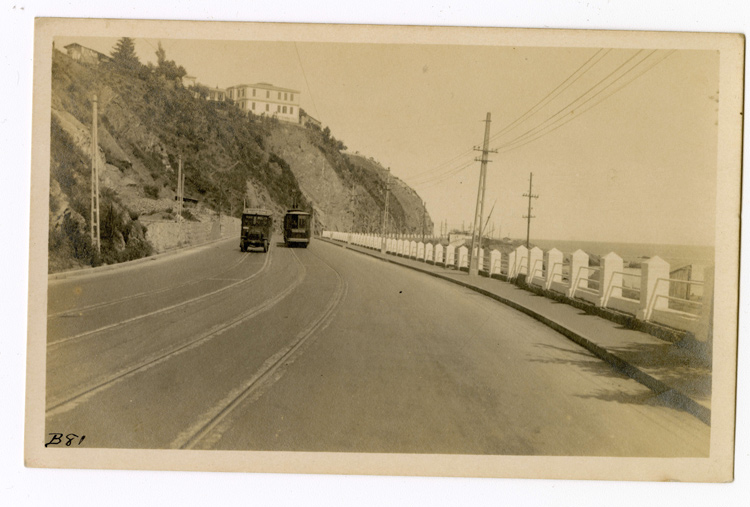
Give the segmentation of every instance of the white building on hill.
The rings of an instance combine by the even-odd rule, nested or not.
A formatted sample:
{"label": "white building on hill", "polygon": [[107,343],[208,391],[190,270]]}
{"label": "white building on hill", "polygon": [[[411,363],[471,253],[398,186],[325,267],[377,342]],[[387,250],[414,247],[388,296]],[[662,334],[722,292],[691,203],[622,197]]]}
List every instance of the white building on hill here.
{"label": "white building on hill", "polygon": [[258,83],[254,84],[242,84],[226,88],[226,98],[234,101],[241,110],[255,114],[275,117],[283,121],[299,123],[299,91],[275,86],[268,83]]}

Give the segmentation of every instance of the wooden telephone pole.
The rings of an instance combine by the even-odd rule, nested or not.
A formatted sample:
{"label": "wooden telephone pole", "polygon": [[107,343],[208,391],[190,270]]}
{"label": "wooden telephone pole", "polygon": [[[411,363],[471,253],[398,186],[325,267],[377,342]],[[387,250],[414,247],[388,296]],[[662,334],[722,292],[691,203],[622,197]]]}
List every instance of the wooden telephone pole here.
{"label": "wooden telephone pole", "polygon": [[[481,151],[482,156],[476,160],[481,162],[479,183],[475,215],[472,236],[471,247],[469,251],[469,274],[473,276],[478,275],[479,268],[478,264],[479,250],[481,247],[482,222],[484,207],[486,184],[486,172],[488,160],[486,156],[490,153],[496,153],[496,150],[489,150],[490,125],[491,121],[491,114],[489,111],[486,116],[484,141],[482,149],[475,147],[475,151]],[[477,254],[473,254],[476,246]]]}
{"label": "wooden telephone pole", "polygon": [[390,168],[388,168],[386,177],[385,196],[385,201],[383,219],[382,232],[381,253],[385,254],[387,246],[388,221],[389,205],[390,181]]}
{"label": "wooden telephone pole", "polygon": [[522,217],[527,219],[527,233],[526,237],[527,259],[527,283],[530,283],[532,276],[530,269],[530,227],[531,219],[535,218],[535,216],[531,215],[532,206],[531,205],[531,198],[537,199],[540,196],[532,194],[532,185],[533,173],[530,173],[529,184],[529,189],[528,193],[524,193],[523,196],[528,198],[528,209],[527,214]]}
{"label": "wooden telephone pole", "polygon": [[91,212],[90,222],[91,238],[92,247],[96,248],[97,253],[101,253],[100,222],[99,181],[98,154],[98,99],[97,95],[93,95],[92,127],[91,132]]}

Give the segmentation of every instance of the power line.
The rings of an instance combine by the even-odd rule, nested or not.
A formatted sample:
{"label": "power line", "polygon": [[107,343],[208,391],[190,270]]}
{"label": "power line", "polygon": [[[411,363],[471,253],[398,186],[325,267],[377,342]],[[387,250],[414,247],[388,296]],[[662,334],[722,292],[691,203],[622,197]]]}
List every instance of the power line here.
{"label": "power line", "polygon": [[471,160],[456,168],[447,173],[440,177],[432,180],[428,180],[423,183],[410,184],[417,188],[424,189],[430,188],[463,171],[473,164],[476,160]]}
{"label": "power line", "polygon": [[420,179],[409,179],[410,184],[417,185],[417,186],[429,184],[436,181],[441,181],[455,174],[474,162],[473,159],[460,164],[462,165],[453,166],[446,170],[440,173],[427,176]]}
{"label": "power line", "polygon": [[[490,139],[496,139],[510,130],[516,125],[522,122],[527,118],[534,114],[545,105],[555,98],[573,84],[609,53],[611,49],[606,50],[600,49],[578,68],[567,78],[538,102],[523,114],[507,125]],[[596,58],[600,54],[602,55],[571,81],[570,80],[580,71]],[[568,86],[563,86],[569,81]]]}
{"label": "power line", "polygon": [[[587,103],[620,80],[626,75],[641,64],[652,55],[655,51],[649,54],[624,72],[591,96],[583,102],[578,103],[594,90],[620,71],[644,50],[639,51],[594,85],[585,92],[540,124],[499,148],[505,149],[514,144],[523,143],[532,137],[538,138],[550,132],[543,132],[552,127],[561,121],[568,120],[578,112],[579,112],[581,107]],[[567,111],[572,108],[570,112]]]}
{"label": "power line", "polygon": [[410,178],[412,180],[429,179],[433,174],[437,170],[442,167],[450,164],[458,160],[467,156],[473,152],[473,149],[468,149],[457,155],[449,159],[430,169],[423,171],[417,173]]}
{"label": "power line", "polygon": [[638,51],[615,69],[583,93],[553,114],[545,120],[510,141],[499,147],[500,148],[504,148],[516,142],[521,142],[524,138],[529,137],[546,128],[548,123],[581,100],[587,95],[619,71],[641,53],[644,51],[639,49]]}
{"label": "power line", "polygon": [[316,117],[319,121],[321,119],[319,115],[313,95],[304,69],[298,49],[296,41],[294,43],[295,51],[297,55],[301,70],[302,70],[308,92],[310,96],[313,106],[315,110]]}
{"label": "power line", "polygon": [[[673,54],[677,50],[672,50],[663,57],[644,69],[629,80],[625,82],[610,93],[588,107],[582,110],[579,108],[589,102],[608,88],[613,85],[631,71],[641,64],[648,58],[653,55],[655,51],[650,54],[627,71],[621,76],[581,104],[576,112],[572,114],[564,116],[545,128],[553,127],[546,132],[544,132],[515,146],[509,147],[512,142],[499,148],[500,152],[503,153],[519,148],[536,140],[554,131],[580,116],[616,93],[634,81]],[[552,127],[559,122],[559,125]]]}
{"label": "power line", "polygon": [[[580,107],[585,105],[621,80],[627,75],[655,54],[657,50],[654,50],[579,105],[575,105],[603,83],[609,79],[644,51],[640,50],[598,82],[554,114],[522,134],[498,147],[501,154],[523,146],[540,138],[552,132],[578,117],[616,93],[673,54],[675,50],[671,51],[599,100],[584,109]],[[410,178],[410,184],[423,190],[432,187],[463,171],[475,161],[473,160],[437,174],[427,174],[423,177]],[[523,115],[507,126],[502,130],[509,131],[512,125],[521,123],[524,116],[528,117],[535,113],[534,109],[539,109],[557,97],[559,93],[547,100],[551,95],[600,54],[598,51],[557,87]],[[600,57],[564,88],[560,92],[565,90],[606,56],[612,50],[606,50]],[[443,166],[468,154],[470,150],[465,151],[440,165]],[[553,121],[557,117],[574,105],[578,109],[569,115],[565,115]],[[497,139],[502,132],[492,137]]]}
{"label": "power line", "polygon": [[[491,139],[497,139],[516,125],[524,121],[548,103],[573,84],[609,53],[611,49],[604,50],[600,49],[563,81],[538,102],[518,118],[506,126],[499,132],[491,137]],[[409,180],[414,181],[420,181],[423,175],[428,176],[422,183],[433,180],[428,175],[438,169],[470,154],[473,150],[467,150],[447,161],[440,164],[429,170],[418,173]],[[439,182],[453,175],[453,169],[449,169],[445,177],[441,177]],[[596,57],[601,54],[600,58],[596,59]],[[586,67],[581,73],[580,71]],[[435,175],[439,177],[443,175]]]}

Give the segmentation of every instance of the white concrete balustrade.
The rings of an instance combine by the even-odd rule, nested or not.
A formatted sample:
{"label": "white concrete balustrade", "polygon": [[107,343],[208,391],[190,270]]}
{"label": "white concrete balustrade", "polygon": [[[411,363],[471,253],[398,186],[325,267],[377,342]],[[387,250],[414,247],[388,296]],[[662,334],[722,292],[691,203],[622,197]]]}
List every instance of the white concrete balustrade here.
{"label": "white concrete balustrade", "polygon": [[[512,251],[477,249],[479,270],[492,276],[503,275],[510,281],[527,274],[526,280],[531,285],[575,299],[584,300],[596,306],[632,315],[638,319],[692,332],[701,342],[710,340],[712,312],[714,270],[713,266],[706,268],[702,281],[670,279],[670,265],[660,257],[653,257],[641,263],[641,268],[625,268],[623,259],[613,251],[601,257],[599,266],[590,266],[590,256],[580,249],[570,254],[568,263],[563,252],[554,248],[545,252],[537,247],[528,250],[522,245]],[[381,235],[333,231],[323,231],[322,238],[381,251],[384,247],[387,254],[400,256],[451,269],[469,269],[469,250],[464,244],[444,245],[438,238],[430,237],[423,242],[421,235],[392,235],[384,239]],[[670,295],[670,288],[676,284],[688,284],[693,287],[701,287],[700,298],[687,299]]]}
{"label": "white concrete balustrade", "polygon": [[441,266],[445,267],[444,247],[442,244],[438,243],[435,247],[435,253],[434,258],[435,264]]}
{"label": "white concrete balustrade", "polygon": [[568,286],[565,282],[563,275],[564,257],[562,252],[554,248],[545,253],[546,265],[546,274],[545,287],[546,289],[566,294]]}
{"label": "white concrete balustrade", "polygon": [[469,249],[463,245],[458,248],[457,253],[458,257],[457,261],[458,263],[457,265],[458,269],[464,268],[468,268],[469,257],[468,255]]}
{"label": "white concrete balustrade", "polygon": [[529,253],[529,268],[530,272],[529,279],[529,283],[537,286],[544,287],[545,285],[544,273],[543,252],[539,247],[533,247]]}
{"label": "white concrete balustrade", "polygon": [[431,243],[427,243],[425,246],[425,262],[432,264],[434,264],[434,245]]}
{"label": "white concrete balustrade", "polygon": [[451,245],[448,245],[445,250],[445,267],[455,267],[455,247]]}

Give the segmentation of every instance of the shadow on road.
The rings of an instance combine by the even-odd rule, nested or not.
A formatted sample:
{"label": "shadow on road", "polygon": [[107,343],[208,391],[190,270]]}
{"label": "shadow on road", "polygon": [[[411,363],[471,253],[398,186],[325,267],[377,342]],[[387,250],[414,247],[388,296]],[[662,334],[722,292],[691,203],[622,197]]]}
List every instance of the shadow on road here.
{"label": "shadow on road", "polygon": [[[709,402],[711,398],[711,368],[705,365],[702,358],[696,356],[690,351],[673,344],[632,344],[619,348],[612,348],[608,351],[630,364],[637,365],[638,369],[658,379],[668,386],[681,392],[698,402]],[[547,349],[554,349],[560,357],[551,357],[530,359],[535,362],[572,365],[599,376],[624,378],[624,374],[605,362],[597,359],[585,350],[575,351],[546,344],[535,345]],[[635,395],[614,391],[603,390],[598,393],[580,396],[586,398],[593,398],[627,404],[671,406],[668,392],[658,396],[652,392]]]}

